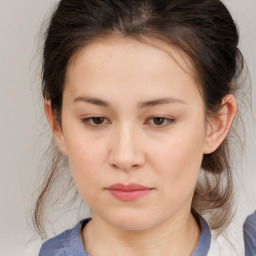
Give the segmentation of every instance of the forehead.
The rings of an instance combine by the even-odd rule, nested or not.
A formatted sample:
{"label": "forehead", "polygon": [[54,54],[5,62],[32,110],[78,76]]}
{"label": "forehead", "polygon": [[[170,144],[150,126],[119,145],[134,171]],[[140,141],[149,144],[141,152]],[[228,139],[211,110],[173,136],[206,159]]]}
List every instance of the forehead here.
{"label": "forehead", "polygon": [[97,64],[95,65],[104,64],[104,60],[105,60],[114,65],[114,57],[118,56],[120,62],[130,64],[131,61],[133,65],[137,63],[141,65],[141,62],[138,62],[139,57],[144,67],[146,61],[148,66],[151,64],[159,64],[161,61],[163,65],[169,63],[163,63],[170,61],[170,58],[186,72],[192,76],[194,76],[195,70],[193,65],[184,52],[176,47],[156,38],[141,36],[137,39],[134,39],[122,36],[116,35],[112,35],[99,38],[78,50],[72,57],[69,63],[69,67],[75,64],[82,59],[87,60],[89,65]]}
{"label": "forehead", "polygon": [[97,93],[111,91],[126,89],[126,94],[129,90],[137,89],[137,91],[142,90],[150,95],[156,93],[156,89],[160,91],[165,87],[174,89],[178,87],[187,91],[189,86],[198,91],[198,87],[192,66],[187,57],[181,52],[171,46],[159,41],[145,38],[141,41],[119,36],[114,36],[100,39],[80,49],[73,57],[68,67],[66,79],[66,87],[78,94],[83,92],[80,90],[92,90]]}

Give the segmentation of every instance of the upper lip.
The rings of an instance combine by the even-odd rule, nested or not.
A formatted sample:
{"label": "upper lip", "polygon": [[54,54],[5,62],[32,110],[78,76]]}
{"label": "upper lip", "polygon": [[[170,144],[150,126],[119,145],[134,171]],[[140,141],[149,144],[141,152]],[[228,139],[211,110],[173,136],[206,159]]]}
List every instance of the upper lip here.
{"label": "upper lip", "polygon": [[149,190],[153,188],[143,186],[143,185],[138,184],[134,183],[128,184],[126,185],[124,184],[119,183],[117,184],[112,185],[106,189],[110,190],[127,191],[127,192],[132,191],[145,190]]}

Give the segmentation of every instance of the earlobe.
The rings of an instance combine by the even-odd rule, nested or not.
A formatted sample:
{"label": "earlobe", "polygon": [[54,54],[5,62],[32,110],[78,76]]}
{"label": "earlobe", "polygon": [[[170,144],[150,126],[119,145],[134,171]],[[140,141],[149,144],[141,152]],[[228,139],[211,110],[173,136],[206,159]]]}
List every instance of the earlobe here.
{"label": "earlobe", "polygon": [[49,100],[44,102],[44,111],[47,119],[52,131],[54,137],[59,147],[63,154],[67,155],[66,145],[63,133],[58,123],[57,123],[55,115],[53,110],[51,106],[51,101]]}
{"label": "earlobe", "polygon": [[235,97],[231,94],[227,94],[222,100],[222,103],[220,111],[217,115],[209,117],[208,120],[206,136],[204,154],[209,154],[213,152],[219,147],[226,137],[229,131],[233,121],[236,114],[237,108]]}

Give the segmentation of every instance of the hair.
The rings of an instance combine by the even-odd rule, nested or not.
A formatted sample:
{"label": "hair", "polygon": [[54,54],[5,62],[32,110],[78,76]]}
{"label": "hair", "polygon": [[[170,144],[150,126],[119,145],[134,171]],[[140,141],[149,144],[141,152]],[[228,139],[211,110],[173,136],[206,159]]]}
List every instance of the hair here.
{"label": "hair", "polygon": [[[53,13],[45,35],[44,41],[42,71],[42,93],[44,100],[50,100],[57,124],[61,127],[61,121],[62,99],[67,69],[72,58],[81,49],[91,43],[105,37],[120,36],[146,42],[153,38],[174,47],[187,56],[195,69],[195,73],[205,105],[207,115],[218,115],[221,107],[223,97],[228,94],[235,94],[240,85],[238,81],[244,66],[244,59],[238,47],[239,39],[237,27],[228,10],[220,0],[92,0],[61,0],[57,5]],[[230,133],[216,151],[210,154],[204,155],[201,166],[202,170],[195,190],[192,205],[192,213],[206,216],[210,228],[219,233],[227,227],[232,218],[233,212],[233,177],[231,169],[229,149],[229,140],[231,135]],[[47,169],[47,173],[34,208],[33,223],[38,233],[43,236],[45,232],[43,223],[46,204],[52,188],[62,175],[60,171],[67,159],[63,156],[54,142],[48,151],[50,165]]]}

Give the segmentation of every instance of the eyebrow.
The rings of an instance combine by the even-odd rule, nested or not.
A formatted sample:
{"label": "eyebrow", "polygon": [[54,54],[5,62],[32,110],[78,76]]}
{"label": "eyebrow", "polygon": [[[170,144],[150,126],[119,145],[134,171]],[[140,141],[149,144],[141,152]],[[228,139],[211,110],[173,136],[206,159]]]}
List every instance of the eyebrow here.
{"label": "eyebrow", "polygon": [[152,107],[158,105],[165,104],[176,103],[185,104],[185,101],[184,101],[180,99],[171,97],[166,97],[168,98],[161,98],[148,101],[142,102],[141,102],[137,105],[141,108]]}
{"label": "eyebrow", "polygon": [[[161,98],[143,102],[139,102],[138,105],[139,108],[153,107],[153,106],[165,104],[177,103],[182,104],[186,104],[186,102],[180,99],[171,97],[166,97],[168,98]],[[103,100],[98,98],[90,97],[78,96],[80,97],[75,98],[73,102],[75,103],[78,102],[83,102],[104,107],[110,107],[111,105],[111,104]]]}

